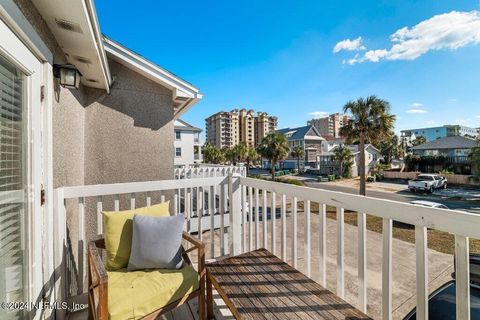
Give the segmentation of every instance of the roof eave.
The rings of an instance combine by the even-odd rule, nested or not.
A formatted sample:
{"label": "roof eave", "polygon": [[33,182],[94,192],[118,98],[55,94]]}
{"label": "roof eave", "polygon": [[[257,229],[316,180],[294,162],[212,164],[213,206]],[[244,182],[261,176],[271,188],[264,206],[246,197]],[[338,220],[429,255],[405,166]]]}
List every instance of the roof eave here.
{"label": "roof eave", "polygon": [[92,0],[86,0],[86,9],[88,14],[92,29],[95,40],[95,46],[97,49],[97,54],[99,58],[104,78],[106,84],[106,88],[107,93],[110,93],[110,88],[112,83],[112,79],[104,46],[97,15],[96,12],[95,7]]}
{"label": "roof eave", "polygon": [[203,98],[203,94],[200,93],[199,89],[184,80],[165,70],[116,42],[111,40],[104,36],[103,38],[103,42],[106,52],[111,55],[113,59],[130,69],[163,86],[172,91],[172,95],[175,106],[175,118],[177,119],[190,108]]}

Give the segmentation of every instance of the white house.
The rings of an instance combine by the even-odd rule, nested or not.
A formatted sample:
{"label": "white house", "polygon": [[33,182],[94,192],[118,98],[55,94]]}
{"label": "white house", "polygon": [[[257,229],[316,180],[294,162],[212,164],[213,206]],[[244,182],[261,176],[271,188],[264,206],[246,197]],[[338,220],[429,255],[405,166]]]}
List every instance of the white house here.
{"label": "white house", "polygon": [[[334,149],[340,145],[344,144],[344,140],[340,139],[336,139],[334,140],[327,140],[323,141],[320,155],[318,157],[318,168],[321,174],[340,174],[338,163],[334,159]],[[371,144],[367,144],[365,147],[365,171],[368,175],[382,157],[380,151]],[[347,147],[352,151],[352,161],[351,176],[354,177],[358,176],[359,150],[357,145],[348,145]]]}
{"label": "white house", "polygon": [[202,162],[201,147],[201,135],[202,130],[180,119],[176,119],[174,127],[175,133],[174,148],[175,146],[175,156],[174,163],[176,168],[182,167],[186,167],[190,165]]}

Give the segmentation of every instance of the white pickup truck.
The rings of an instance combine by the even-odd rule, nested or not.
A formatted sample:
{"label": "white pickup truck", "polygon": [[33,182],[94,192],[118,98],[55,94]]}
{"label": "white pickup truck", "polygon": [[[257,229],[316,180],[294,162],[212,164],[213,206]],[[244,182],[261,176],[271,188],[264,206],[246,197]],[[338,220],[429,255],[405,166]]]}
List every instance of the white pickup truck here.
{"label": "white pickup truck", "polygon": [[411,192],[420,191],[426,191],[432,194],[435,189],[442,189],[440,188],[447,189],[447,179],[441,176],[433,174],[421,174],[415,179],[408,181],[408,187]]}

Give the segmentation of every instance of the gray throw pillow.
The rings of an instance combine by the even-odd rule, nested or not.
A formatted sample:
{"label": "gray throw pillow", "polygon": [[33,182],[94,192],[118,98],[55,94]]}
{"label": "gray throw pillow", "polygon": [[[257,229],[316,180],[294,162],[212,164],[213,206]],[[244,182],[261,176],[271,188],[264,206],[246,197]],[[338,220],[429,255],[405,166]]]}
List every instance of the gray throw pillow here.
{"label": "gray throw pillow", "polygon": [[127,270],[131,271],[142,269],[180,269],[183,264],[183,260],[181,246],[183,229],[185,217],[182,213],[175,216],[165,217],[152,217],[139,215],[135,215],[133,219],[132,248]]}

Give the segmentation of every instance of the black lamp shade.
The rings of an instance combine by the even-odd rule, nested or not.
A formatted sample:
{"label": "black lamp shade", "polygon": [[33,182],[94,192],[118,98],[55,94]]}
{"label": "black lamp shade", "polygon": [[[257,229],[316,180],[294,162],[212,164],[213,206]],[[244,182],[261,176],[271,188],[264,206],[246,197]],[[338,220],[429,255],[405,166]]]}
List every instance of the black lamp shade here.
{"label": "black lamp shade", "polygon": [[56,70],[55,71],[56,75],[55,76],[60,79],[59,80],[61,86],[66,87],[78,89],[79,87],[80,82],[81,74],[75,66],[68,64],[66,65],[55,65]]}

